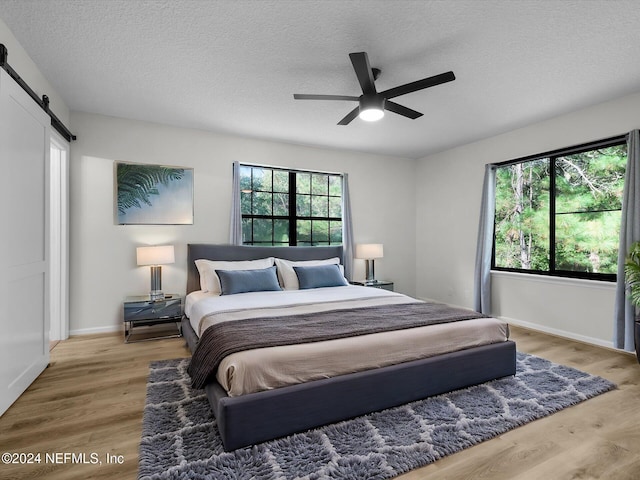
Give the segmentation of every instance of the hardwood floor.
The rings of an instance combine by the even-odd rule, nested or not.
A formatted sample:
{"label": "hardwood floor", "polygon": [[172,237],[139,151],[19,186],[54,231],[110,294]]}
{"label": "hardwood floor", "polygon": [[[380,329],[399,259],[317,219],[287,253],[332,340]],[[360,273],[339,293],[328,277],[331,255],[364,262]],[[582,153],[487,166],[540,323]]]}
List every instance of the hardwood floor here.
{"label": "hardwood floor", "polygon": [[[0,419],[0,453],[8,452],[41,454],[41,464],[19,465],[0,464],[0,478],[21,479],[47,478],[52,480],[99,479],[135,479],[137,475],[139,443],[149,361],[189,356],[182,339],[171,339],[124,345],[121,335],[110,334],[72,338],[59,343],[51,353],[51,365]],[[607,479],[623,480],[640,479],[640,368],[634,356],[570,341],[512,326],[512,336],[520,350],[599,375],[618,383],[618,389],[525,426],[399,477],[403,480],[474,479],[508,480]],[[78,454],[85,454],[87,464],[73,463]],[[56,463],[46,461],[47,454],[57,454]],[[75,459],[63,457],[64,453],[77,455]],[[101,465],[92,463],[95,453]]]}

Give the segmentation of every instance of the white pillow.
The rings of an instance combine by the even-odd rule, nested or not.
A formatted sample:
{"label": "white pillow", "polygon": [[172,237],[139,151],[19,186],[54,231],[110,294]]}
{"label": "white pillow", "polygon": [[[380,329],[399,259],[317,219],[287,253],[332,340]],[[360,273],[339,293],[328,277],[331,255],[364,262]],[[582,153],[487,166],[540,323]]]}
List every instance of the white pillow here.
{"label": "white pillow", "polygon": [[268,257],[263,259],[242,261],[215,261],[202,259],[194,260],[200,276],[200,285],[202,291],[220,295],[221,289],[220,280],[215,270],[248,270],[269,268],[274,265],[274,257]]}
{"label": "white pillow", "polygon": [[340,264],[340,260],[337,256],[329,259],[323,260],[295,261],[291,261],[278,258],[275,258],[275,263],[277,268],[278,278],[282,287],[286,290],[299,290],[299,285],[298,278],[293,267],[296,266],[316,266],[334,264],[338,264],[343,275],[344,275],[344,267]]}

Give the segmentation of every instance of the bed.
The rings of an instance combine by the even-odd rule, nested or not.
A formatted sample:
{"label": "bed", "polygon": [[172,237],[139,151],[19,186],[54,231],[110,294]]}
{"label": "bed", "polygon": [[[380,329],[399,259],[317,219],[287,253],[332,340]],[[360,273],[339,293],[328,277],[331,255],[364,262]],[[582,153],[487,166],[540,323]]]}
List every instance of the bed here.
{"label": "bed", "polygon": [[[311,324],[313,319],[351,314],[366,319],[368,315],[389,316],[389,311],[429,309],[446,317],[450,312],[440,304],[428,305],[405,296],[367,287],[344,286],[284,292],[255,292],[217,297],[227,302],[241,302],[246,308],[219,307],[219,313],[202,315],[216,300],[204,294],[196,260],[245,261],[274,257],[295,262],[336,258],[343,259],[341,246],[317,247],[264,247],[200,244],[189,244],[188,249],[187,306],[182,323],[183,335],[193,355],[189,368],[195,387],[204,389],[217,422],[224,449],[228,451],[402,404],[430,396],[515,374],[515,343],[508,339],[508,327],[501,321],[477,315],[448,324],[434,319],[434,325],[403,328],[403,332],[365,331],[359,338],[340,337],[339,332],[331,332],[332,338],[317,338],[312,344],[260,347],[263,336],[288,334],[266,327],[263,335],[254,335],[257,348],[239,352],[221,349],[210,330],[230,328],[235,314],[240,315],[238,325],[247,320],[254,332],[257,325],[273,325],[270,318],[283,315],[290,330],[296,332],[303,329],[296,327],[294,321],[302,321],[302,314],[293,316],[281,313],[284,307],[271,303],[271,298],[295,296],[300,299],[293,309],[315,308],[316,297],[324,297],[328,292],[339,297],[331,307],[323,306],[316,312],[306,314]],[[248,378],[265,362],[263,351],[298,352],[300,362],[281,356],[279,365],[288,367],[302,362],[303,358],[317,356],[318,351],[341,342],[352,344],[364,337],[369,341],[378,341],[395,349],[394,355],[408,356],[378,365],[377,355],[359,355],[364,363],[352,371],[316,374],[311,367],[303,366],[305,377],[289,372],[297,381],[277,378],[283,383],[265,386],[252,378],[233,386],[227,378]],[[425,359],[403,347],[429,329],[441,340],[427,342],[433,350]],[[458,334],[472,343],[448,348],[439,346]],[[224,362],[229,358],[251,358],[246,364],[246,376],[240,374],[235,360],[225,367]],[[484,323],[492,330],[480,343],[476,338],[484,338],[483,330],[462,331],[469,324],[481,329]],[[223,319],[207,329],[200,330],[209,318]],[[379,352],[378,344],[373,343],[360,352]],[[316,348],[315,354],[300,353],[299,348]],[[389,341],[391,335],[405,335],[402,341]],[[214,367],[205,364],[216,357],[214,373],[206,374]],[[449,325],[458,333],[448,332]],[[256,307],[259,315],[248,309]],[[228,376],[226,368],[235,373]],[[361,301],[368,305],[362,310]]]}

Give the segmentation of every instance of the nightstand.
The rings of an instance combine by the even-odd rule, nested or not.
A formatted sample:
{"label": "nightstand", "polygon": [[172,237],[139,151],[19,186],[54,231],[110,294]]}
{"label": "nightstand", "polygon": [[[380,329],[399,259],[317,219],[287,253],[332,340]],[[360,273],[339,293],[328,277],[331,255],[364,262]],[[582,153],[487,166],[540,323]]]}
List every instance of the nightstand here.
{"label": "nightstand", "polygon": [[[167,294],[164,299],[156,300],[151,300],[148,295],[126,297],[123,304],[123,319],[125,326],[125,343],[130,343],[161,338],[181,337],[181,320],[183,311],[182,296],[175,294]],[[158,330],[149,327],[164,324],[174,324],[175,328]],[[153,336],[147,335],[152,332],[157,334]]]}
{"label": "nightstand", "polygon": [[394,291],[394,283],[389,281],[382,280],[378,280],[371,282],[366,281],[362,280],[363,281],[351,281],[350,283],[353,285],[364,286]]}

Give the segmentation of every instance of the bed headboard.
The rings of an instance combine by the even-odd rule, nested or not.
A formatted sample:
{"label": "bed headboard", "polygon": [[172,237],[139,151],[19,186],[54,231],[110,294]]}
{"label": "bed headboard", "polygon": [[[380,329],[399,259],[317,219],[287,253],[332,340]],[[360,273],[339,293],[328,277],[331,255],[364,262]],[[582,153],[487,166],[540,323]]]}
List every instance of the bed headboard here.
{"label": "bed headboard", "polygon": [[338,257],[343,260],[342,245],[331,246],[297,247],[249,246],[214,244],[188,244],[187,294],[200,289],[200,283],[199,274],[194,261],[200,259],[231,261],[260,259],[267,257],[275,257],[293,261],[308,260],[317,260]]}

